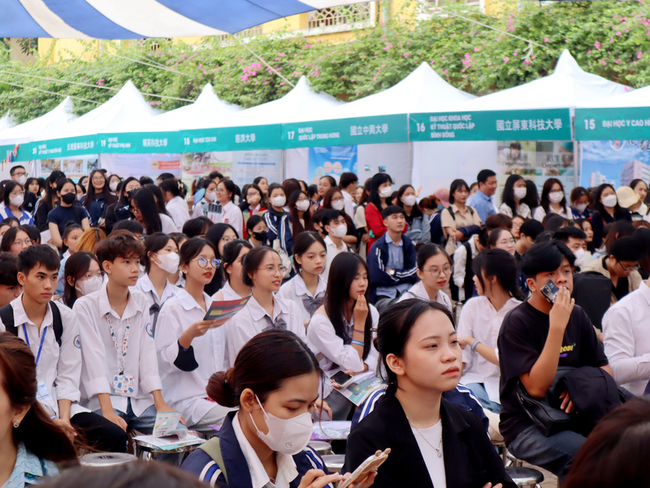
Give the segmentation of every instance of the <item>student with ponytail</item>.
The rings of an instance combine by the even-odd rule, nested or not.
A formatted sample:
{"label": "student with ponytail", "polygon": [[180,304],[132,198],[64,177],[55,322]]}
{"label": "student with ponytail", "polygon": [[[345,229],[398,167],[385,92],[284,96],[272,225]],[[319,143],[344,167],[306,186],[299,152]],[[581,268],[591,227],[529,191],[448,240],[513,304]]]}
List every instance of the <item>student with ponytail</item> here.
{"label": "student with ponytail", "polygon": [[[285,330],[267,330],[252,338],[239,352],[232,368],[212,375],[206,389],[209,397],[219,404],[239,410],[228,414],[219,434],[188,456],[181,468],[213,486],[240,488],[271,486],[279,488],[322,488],[345,478],[339,474],[329,475],[322,458],[308,445],[313,429],[311,416],[319,395],[319,384],[322,374],[316,358],[307,345],[294,334]],[[372,474],[356,486],[360,488],[368,488],[373,482],[376,475]]]}
{"label": "student with ponytail", "polygon": [[237,239],[228,243],[223,246],[222,265],[223,273],[226,279],[224,286],[212,297],[212,300],[221,301],[236,300],[247,297],[251,295],[251,288],[243,283],[242,275],[243,267],[243,260],[246,254],[252,249],[252,245],[248,241]]}
{"label": "student with ponytail", "polygon": [[185,222],[190,219],[189,209],[187,204],[180,194],[182,194],[181,190],[182,184],[178,179],[173,178],[162,181],[159,186],[163,195],[163,198],[165,202],[165,207],[172,219],[179,233],[181,232]]}

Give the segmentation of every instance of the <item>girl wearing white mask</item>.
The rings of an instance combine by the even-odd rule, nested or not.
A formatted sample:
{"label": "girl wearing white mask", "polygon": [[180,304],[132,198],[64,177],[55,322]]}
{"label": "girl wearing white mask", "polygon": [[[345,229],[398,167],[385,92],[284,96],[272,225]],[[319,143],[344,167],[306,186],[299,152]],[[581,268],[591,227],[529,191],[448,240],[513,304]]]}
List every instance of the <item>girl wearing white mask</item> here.
{"label": "girl wearing white mask", "polygon": [[63,294],[61,298],[56,301],[72,308],[77,299],[100,290],[103,282],[103,274],[98,260],[94,254],[86,251],[79,251],[70,256],[65,263],[65,284]]}
{"label": "girl wearing white mask", "polygon": [[216,224],[221,208],[217,201],[217,184],[212,180],[206,178],[201,180],[197,186],[199,190],[203,190],[201,198],[195,203],[192,215],[192,219],[203,216],[207,217]]}
{"label": "girl wearing white mask", "polygon": [[619,205],[615,189],[612,185],[605,183],[599,186],[596,191],[594,197],[594,212],[591,218],[593,233],[593,245],[595,249],[599,249],[603,242],[603,230],[604,226],[610,223],[621,220],[631,221],[632,217],[628,209],[623,208]]}
{"label": "girl wearing white mask", "polygon": [[18,219],[20,225],[33,225],[34,221],[32,215],[23,209],[25,194],[22,186],[10,179],[4,187],[4,196],[3,205],[0,209],[0,221],[12,217]]}
{"label": "girl wearing white mask", "polygon": [[418,242],[426,243],[430,242],[431,238],[430,225],[429,219],[424,214],[417,202],[417,198],[415,190],[412,186],[407,184],[399,188],[398,195],[398,200],[397,205],[404,209],[408,229],[405,235],[411,239],[415,245]]}
{"label": "girl wearing white mask", "polygon": [[358,242],[358,232],[351,218],[344,211],[345,209],[345,202],[344,197],[341,191],[338,187],[334,187],[327,191],[322,202],[322,208],[335,210],[343,212],[345,213],[346,232],[345,236],[342,237],[343,241],[346,245],[356,247],[356,243]]}
{"label": "girl wearing white mask", "polygon": [[536,208],[533,217],[538,221],[543,222],[544,218],[547,214],[554,213],[568,219],[573,219],[572,212],[568,204],[563,185],[559,179],[555,178],[550,178],[545,181],[543,186],[540,206]]}
{"label": "girl wearing white mask", "polygon": [[296,190],[289,196],[288,205],[290,217],[292,234],[294,238],[304,231],[313,229],[312,210],[308,194],[301,190]]}
{"label": "girl wearing white mask", "polygon": [[267,241],[268,245],[275,248],[277,244],[273,241],[278,241],[279,246],[288,256],[292,255],[293,244],[290,215],[284,211],[284,207],[287,201],[287,197],[283,188],[279,183],[272,183],[268,188],[270,208],[263,216],[267,227]]}
{"label": "girl wearing white mask", "polygon": [[365,208],[366,223],[369,230],[369,239],[367,243],[367,252],[369,252],[373,243],[387,231],[381,212],[389,205],[388,201],[392,194],[392,178],[386,173],[377,173],[372,177],[369,192],[368,203]]}
{"label": "girl wearing white mask", "polygon": [[168,299],[174,296],[180,289],[174,286],[168,279],[178,271],[179,265],[179,257],[177,244],[169,235],[159,232],[148,237],[145,242],[144,272],[137,281],[135,287],[143,292],[147,298],[152,327],[152,332],[155,332],[161,308]]}
{"label": "girl wearing white mask", "polygon": [[220,264],[215,255],[215,248],[209,241],[198,238],[190,238],[181,246],[180,259],[180,267],[186,278],[185,288],[180,290],[164,304],[160,312],[154,337],[158,354],[159,372],[163,386],[167,389],[165,398],[171,407],[183,412],[189,429],[207,432],[212,432],[211,425],[221,425],[228,410],[206,399],[205,387],[211,374],[224,368],[225,337],[223,327],[215,328],[214,321],[206,321],[204,318],[212,303],[212,299],[204,290],[205,286],[210,283]]}
{"label": "girl wearing white mask", "polygon": [[242,278],[243,260],[245,255],[254,247],[247,241],[237,239],[224,245],[222,254],[221,265],[226,281],[224,285],[212,298],[213,301],[226,301],[242,299],[251,295],[252,291],[251,287],[244,284]]}
{"label": "girl wearing white mask", "polygon": [[521,201],[527,196],[526,180],[521,176],[516,174],[511,174],[506,181],[501,198],[502,202],[498,212],[504,214],[512,218],[517,215],[527,219],[532,217],[531,210],[527,204]]}
{"label": "girl wearing white mask", "polygon": [[589,208],[590,200],[590,196],[588,190],[583,187],[575,187],[571,192],[570,197],[572,214],[574,219],[586,219],[590,218],[591,212]]}
{"label": "girl wearing white mask", "polygon": [[[187,458],[181,468],[213,486],[233,488],[274,486],[278,488],[322,488],[346,478],[338,474],[329,475],[322,459],[308,444],[313,431],[312,416],[319,393],[319,381],[322,377],[322,372],[314,355],[306,344],[290,332],[283,330],[269,330],[258,335],[245,345],[237,357],[233,368],[212,375],[207,386],[207,395],[217,403],[239,409],[227,415],[219,435],[204,444]],[[377,476],[373,473],[355,487],[368,488]]]}

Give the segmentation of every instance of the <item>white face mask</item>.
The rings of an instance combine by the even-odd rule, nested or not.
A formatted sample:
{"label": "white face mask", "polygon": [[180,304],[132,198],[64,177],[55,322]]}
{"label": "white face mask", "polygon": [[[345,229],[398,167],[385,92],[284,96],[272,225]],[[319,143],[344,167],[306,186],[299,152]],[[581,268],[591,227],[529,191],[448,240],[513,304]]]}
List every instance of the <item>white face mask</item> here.
{"label": "white face mask", "polygon": [[180,261],[179,254],[175,252],[172,252],[167,254],[155,254],[156,258],[161,262],[158,265],[161,269],[169,273],[175,273],[178,271],[179,261]]}
{"label": "white face mask", "polygon": [[414,206],[416,203],[417,199],[415,195],[409,195],[401,198],[402,203],[405,205],[410,206]]}
{"label": "white face mask", "polygon": [[23,204],[24,200],[24,196],[22,195],[17,195],[19,196],[11,197],[9,199],[10,203],[15,206],[18,207],[19,207]]}
{"label": "white face mask", "polygon": [[257,426],[251,414],[249,414],[259,437],[263,440],[268,447],[274,451],[289,455],[294,455],[299,453],[305,449],[308,444],[313,433],[313,424],[310,413],[306,412],[290,419],[282,419],[266,412],[256,395],[256,400],[262,409],[268,429],[268,434],[263,434]]}
{"label": "white face mask", "polygon": [[112,192],[115,192],[117,188],[118,184],[118,182],[114,181],[110,183],[109,187]]}
{"label": "white face mask", "polygon": [[580,213],[583,213],[586,209],[588,205],[589,204],[578,204],[573,207]]}
{"label": "white face mask", "polygon": [[310,205],[310,204],[308,200],[303,200],[301,201],[297,201],[295,205],[298,210],[301,211],[307,211]]}
{"label": "white face mask", "polygon": [[574,264],[574,266],[579,267],[581,267],[584,263],[586,257],[586,253],[584,249],[581,248],[576,251],[574,251],[574,254],[576,258]]}
{"label": "white face mask", "polygon": [[95,276],[83,281],[77,281],[75,287],[78,292],[83,296],[87,295],[96,291],[100,290],[102,285],[103,281],[101,276]]}
{"label": "white face mask", "polygon": [[527,188],[523,187],[516,187],[518,188],[514,188],[514,196],[519,200],[524,199],[527,193]]}
{"label": "white face mask", "polygon": [[205,199],[210,202],[212,202],[216,200],[216,191],[211,191],[213,192],[206,192],[205,195]]}
{"label": "white face mask", "polygon": [[563,191],[553,191],[555,192],[550,192],[548,196],[550,202],[556,204],[561,202],[564,197],[564,195]]}
{"label": "white face mask", "polygon": [[330,234],[336,237],[341,238],[345,237],[347,234],[347,227],[345,224],[341,224],[336,227],[330,227]]}
{"label": "white face mask", "polygon": [[26,175],[21,175],[15,181],[19,184],[24,187],[26,183],[27,179]]}
{"label": "white face mask", "polygon": [[339,211],[344,209],[345,205],[344,201],[340,200],[338,201],[332,201],[331,204],[332,208]]}
{"label": "white face mask", "polygon": [[284,206],[286,202],[286,197],[284,196],[278,196],[271,198],[271,200],[272,206],[277,207],[284,207]]}
{"label": "white face mask", "polygon": [[383,198],[387,198],[391,196],[393,192],[392,187],[393,186],[389,186],[389,187],[380,188],[378,192],[380,197]]}
{"label": "white face mask", "polygon": [[602,203],[605,207],[607,207],[611,208],[615,206],[617,202],[617,197],[615,194],[611,194],[601,199]]}

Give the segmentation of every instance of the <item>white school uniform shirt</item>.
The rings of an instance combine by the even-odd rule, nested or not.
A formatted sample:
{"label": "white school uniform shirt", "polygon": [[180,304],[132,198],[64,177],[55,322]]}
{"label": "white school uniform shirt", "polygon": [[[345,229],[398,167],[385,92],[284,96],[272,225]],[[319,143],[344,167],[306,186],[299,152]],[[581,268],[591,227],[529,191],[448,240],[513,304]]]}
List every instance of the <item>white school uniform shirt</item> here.
{"label": "white school uniform shirt", "polygon": [[326,290],[327,283],[322,273],[318,278],[318,282],[315,297],[309,292],[300,274],[296,274],[293,278],[283,284],[276,295],[283,299],[296,303],[300,312],[300,319],[304,322],[310,320],[312,316],[305,307],[303,300],[312,299],[322,300]]}
{"label": "white school uniform shirt", "polygon": [[225,223],[231,225],[235,230],[237,234],[238,238],[241,238],[243,231],[243,216],[240,208],[231,201],[222,207],[222,211],[218,214],[215,220],[215,223]]}
{"label": "white school uniform shirt", "polygon": [[278,319],[284,320],[286,324],[286,329],[294,333],[309,345],[311,349],[315,351],[307,341],[304,324],[300,318],[300,312],[297,304],[281,298],[276,295],[274,301],[273,316],[269,317],[266,311],[252,295],[245,307],[241,310],[224,325],[226,337],[226,360],[225,368],[233,366],[238,353],[251,338],[265,330],[272,328],[271,319],[274,323]]}
{"label": "white school uniform shirt", "polygon": [[328,235],[324,240],[326,244],[326,249],[327,253],[326,262],[325,268],[322,275],[327,282],[330,265],[334,258],[339,254],[343,252],[352,252],[345,242],[341,241],[342,248],[337,248],[335,244]]}
{"label": "white school uniform shirt", "polygon": [[228,281],[226,281],[225,285],[216,293],[212,297],[209,303],[211,304],[214,301],[225,301],[238,300],[246,297],[239,296],[233,289]]}
{"label": "white school uniform shirt", "polygon": [[[467,251],[464,244],[459,246],[454,253],[453,281],[459,290],[459,301],[465,300],[465,292],[463,286],[465,278],[465,269],[467,261]],[[478,237],[473,235],[469,240],[469,244],[472,252],[472,259],[476,258],[478,251],[476,244]]]}
{"label": "white school uniform shirt", "polygon": [[[198,367],[192,371],[182,371],[174,363],[179,355],[179,338],[194,323],[203,319],[206,312],[186,290],[179,290],[177,294],[165,303],[160,313],[156,327],[155,342],[158,358],[159,370],[166,401],[172,407],[183,413],[190,426],[198,423],[217,404],[207,399],[206,388],[209,378],[213,373],[224,370],[225,338],[223,327],[208,330],[204,335],[193,339],[191,346]],[[203,297],[208,308],[212,302],[210,296],[204,293]]]}
{"label": "white school uniform shirt", "polygon": [[[379,354],[372,343],[367,357],[365,361],[360,358],[357,352],[351,344],[346,345],[342,338],[338,336],[331,321],[327,316],[317,313],[312,318],[307,329],[307,337],[317,355],[322,370],[329,376],[340,370],[350,370],[354,372],[364,371],[364,361],[368,366],[368,372],[376,371]],[[379,314],[374,305],[368,304],[371,317],[372,329],[377,330]],[[324,388],[323,399],[333,390],[329,381],[324,381]],[[354,317],[351,317],[351,323],[345,323],[351,338],[353,334],[354,324]],[[373,332],[372,336],[373,341],[377,334]]]}
{"label": "white school uniform shirt", "polygon": [[[567,219],[573,220],[573,214],[569,206],[565,207],[567,208],[562,207],[558,213],[550,206],[549,207],[550,213],[554,213],[562,216]],[[546,216],[546,212],[541,205],[534,209],[533,218],[541,223]]]}
{"label": "white school uniform shirt", "polygon": [[140,276],[134,288],[133,286],[129,289],[136,289],[143,292],[147,300],[146,312],[149,313],[150,307],[156,304],[161,307],[166,301],[178,293],[179,289],[168,281],[167,281],[161,298],[159,297],[148,275],[145,273]]}
{"label": "white school uniform shirt", "polygon": [[635,395],[642,395],[650,378],[650,334],[648,334],[648,318],[650,314],[650,289],[644,281],[638,289],[630,293],[609,308],[603,318],[604,349],[613,371],[616,383],[627,389]]}
{"label": "white school uniform shirt", "polygon": [[160,213],[159,216],[161,220],[162,232],[166,234],[171,234],[169,233],[177,232],[177,229],[175,224],[171,217],[165,214]]}
{"label": "white school uniform shirt", "polygon": [[[162,388],[158,368],[155,345],[152,335],[152,325],[147,308],[147,299],[141,291],[130,288],[127,305],[121,318],[112,309],[107,296],[106,283],[100,290],[80,298],[74,303],[73,311],[84,326],[79,328],[82,347],[82,365],[81,382],[87,408],[94,411],[100,408],[97,397],[98,393],[108,393],[114,409],[123,412],[127,411],[128,399],[130,396],[133,411],[136,416],[140,416],[148,407],[154,404],[152,392]],[[135,391],[129,395],[114,391],[114,377],[119,374],[118,353],[121,358],[125,327],[130,324],[129,339],[123,375],[135,377]],[[109,322],[113,326],[117,339],[118,351],[111,336]]]}
{"label": "white school uniform shirt", "polygon": [[178,232],[182,232],[182,228],[185,222],[190,219],[190,216],[187,204],[180,196],[176,196],[169,201],[165,206],[166,210],[170,215],[173,221]]}
{"label": "white school uniform shirt", "polygon": [[[411,298],[419,298],[423,300],[431,300],[422,281],[420,281],[414,285],[408,290],[400,296],[398,302]],[[450,299],[447,294],[440,290],[439,290],[436,297],[436,302],[443,305],[452,313],[452,304]]]}
{"label": "white school uniform shirt", "polygon": [[[22,294],[10,303],[13,309],[14,324],[17,328],[18,337],[30,345],[29,346],[36,360],[42,340],[43,344],[40,357],[36,366],[38,384],[44,384],[50,396],[39,401],[49,415],[59,416],[58,400],[64,399],[72,401],[71,416],[85,410],[76,403],[80,401],[80,378],[82,362],[81,357],[79,334],[79,323],[71,309],[61,304],[57,304],[61,317],[63,328],[60,347],[57,343],[53,327],[53,313],[49,304],[40,329],[28,318],[23,305]],[[0,331],[6,331],[5,325],[0,321]]]}
{"label": "white school uniform shirt", "polygon": [[275,452],[277,467],[277,473],[273,484],[267,473],[258,456],[243,432],[238,416],[238,411],[233,420],[233,427],[235,435],[245,459],[251,478],[251,488],[265,488],[271,486],[277,488],[289,488],[291,482],[299,476],[299,473],[292,455]]}
{"label": "white school uniform shirt", "polygon": [[354,202],[352,197],[347,191],[343,190],[341,190],[344,200],[344,209],[352,221],[354,221]]}
{"label": "white school uniform shirt", "polygon": [[[486,296],[480,296],[469,299],[462,308],[457,330],[458,337],[470,336],[489,347],[494,348],[498,358],[497,340],[504,317],[508,312],[522,304],[519,300],[512,298],[505,303],[501,310],[497,311]],[[493,364],[476,352],[472,352],[470,346],[462,349],[462,360],[465,365],[461,379],[461,383],[465,384],[476,383],[483,383],[490,400],[500,404],[499,388],[500,372],[499,366]]]}

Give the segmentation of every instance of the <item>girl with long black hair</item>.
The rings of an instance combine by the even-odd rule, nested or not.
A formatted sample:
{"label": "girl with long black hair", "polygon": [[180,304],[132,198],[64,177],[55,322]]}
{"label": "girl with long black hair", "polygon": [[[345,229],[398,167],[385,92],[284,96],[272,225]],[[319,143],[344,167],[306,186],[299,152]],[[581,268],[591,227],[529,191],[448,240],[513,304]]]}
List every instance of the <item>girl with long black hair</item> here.
{"label": "girl with long black hair", "polygon": [[145,187],[140,189],[131,197],[130,206],[131,212],[134,216],[142,225],[145,231],[146,235],[151,235],[157,232],[162,232],[167,233],[176,232],[176,228],[172,219],[167,215],[160,212],[153,194],[149,188]]}
{"label": "girl with long black hair", "polygon": [[526,181],[522,176],[515,174],[511,174],[506,181],[502,195],[502,203],[499,209],[499,213],[505,214],[512,218],[515,216],[520,216],[527,219],[532,217],[531,209],[523,201],[527,194]]}
{"label": "girl with long black hair", "polygon": [[118,199],[115,203],[108,205],[106,209],[104,225],[107,234],[110,234],[115,224],[122,220],[133,219],[134,217],[129,208],[130,200],[134,193],[141,188],[139,180],[134,177],[128,177],[126,180],[122,181],[117,194]]}
{"label": "girl with long black hair", "polygon": [[[104,173],[99,170],[93,170],[89,176],[89,183],[83,205],[86,209],[90,217],[90,223],[94,226],[98,226],[100,220],[104,214],[106,206],[118,201],[110,189],[108,181]],[[119,177],[117,179],[119,183]]]}

